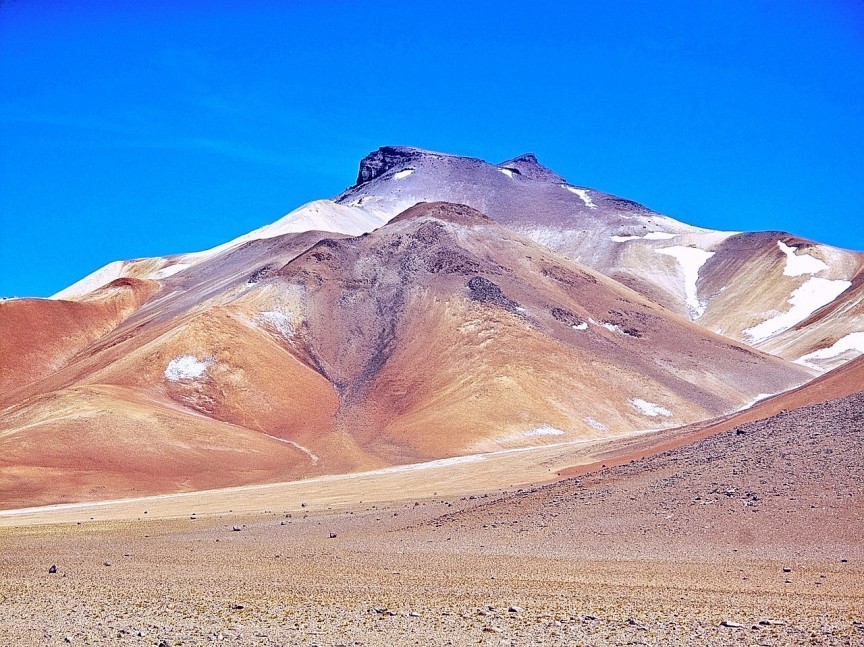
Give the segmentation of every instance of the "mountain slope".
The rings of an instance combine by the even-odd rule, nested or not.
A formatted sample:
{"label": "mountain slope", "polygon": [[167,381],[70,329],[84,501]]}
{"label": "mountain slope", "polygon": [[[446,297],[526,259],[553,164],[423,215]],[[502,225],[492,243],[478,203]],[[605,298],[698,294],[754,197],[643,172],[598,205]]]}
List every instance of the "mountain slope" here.
{"label": "mountain slope", "polygon": [[315,230],[355,235],[371,231],[418,202],[444,201],[469,205],[520,233],[635,290],[659,304],[721,334],[820,370],[827,370],[864,352],[864,304],[860,287],[864,278],[864,254],[838,249],[779,232],[723,232],[694,227],[662,215],[636,203],[589,188],[572,185],[527,154],[496,165],[481,160],[407,147],[384,146],[361,160],[357,183],[334,199],[311,202],[268,225],[207,251],[161,258],[111,263],[54,296],[73,300],[118,277],[162,280],[248,242],[284,234]]}
{"label": "mountain slope", "polygon": [[[863,332],[861,293],[851,290],[864,279],[864,254],[821,245],[780,232],[752,233],[720,232],[693,227],[653,212],[639,204],[588,188],[571,185],[527,154],[495,166],[480,160],[403,147],[384,147],[363,158],[357,183],[334,200],[341,205],[362,205],[392,215],[420,201],[442,200],[470,205],[521,233],[642,293],[653,301],[725,335],[798,361],[810,354],[810,364],[822,370],[864,351],[864,342],[857,337],[848,338],[830,358],[812,357],[813,352],[828,353],[833,344],[854,332]],[[808,343],[792,344],[784,333],[793,328],[795,339],[806,333]],[[823,306],[835,312],[833,319],[820,315]]]}
{"label": "mountain slope", "polygon": [[[181,461],[187,459],[185,489],[342,472],[510,448],[599,437],[692,422],[741,408],[765,391],[782,391],[808,380],[810,372],[701,329],[619,284],[569,260],[465,206],[436,203],[415,206],[373,233],[351,238],[316,231],[249,240],[163,280],[161,293],[64,367],[15,391],[15,404],[0,415],[0,440],[4,454],[28,466],[25,476],[10,462],[0,475],[0,491],[17,498],[44,472],[57,480],[56,500],[92,491],[108,497],[178,486]],[[128,455],[119,472],[109,445],[113,433],[121,444],[151,437],[177,469],[164,474],[146,455]],[[233,436],[247,449],[234,452],[220,482],[209,467],[223,455]],[[280,445],[277,464],[265,448]],[[66,462],[56,461],[60,447],[65,448]]]}

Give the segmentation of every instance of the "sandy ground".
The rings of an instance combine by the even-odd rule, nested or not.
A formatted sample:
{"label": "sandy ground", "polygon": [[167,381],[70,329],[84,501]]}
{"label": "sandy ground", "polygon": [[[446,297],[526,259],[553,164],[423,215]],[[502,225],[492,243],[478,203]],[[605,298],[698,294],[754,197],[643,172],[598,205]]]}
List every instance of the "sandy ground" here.
{"label": "sandy ground", "polygon": [[0,644],[35,645],[84,644],[192,645],[219,642],[247,645],[630,645],[864,645],[864,556],[862,512],[864,396],[855,396],[754,423],[651,457],[541,487],[456,497],[358,504],[337,509],[310,503],[299,509],[275,506],[266,513],[189,514],[181,518],[8,526],[0,530]]}

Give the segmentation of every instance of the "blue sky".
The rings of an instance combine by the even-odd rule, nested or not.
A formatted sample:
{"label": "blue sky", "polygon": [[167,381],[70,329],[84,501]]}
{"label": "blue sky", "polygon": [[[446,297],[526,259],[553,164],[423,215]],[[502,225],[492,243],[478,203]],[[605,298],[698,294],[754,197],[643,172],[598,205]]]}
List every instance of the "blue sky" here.
{"label": "blue sky", "polygon": [[859,0],[759,2],[508,2],[220,2],[7,0],[0,3],[0,296],[47,296],[112,260],[204,249],[273,220],[306,201],[335,195],[354,181],[359,158],[383,144],[404,144],[500,161],[528,151],[572,182],[624,196],[695,225],[736,230],[781,229],[831,244],[864,251],[861,191],[864,186],[864,4]]}

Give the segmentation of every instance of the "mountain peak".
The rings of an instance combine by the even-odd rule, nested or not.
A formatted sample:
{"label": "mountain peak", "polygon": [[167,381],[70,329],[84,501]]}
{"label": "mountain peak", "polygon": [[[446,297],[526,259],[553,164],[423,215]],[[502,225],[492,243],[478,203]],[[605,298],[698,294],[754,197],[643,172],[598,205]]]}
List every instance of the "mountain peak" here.
{"label": "mountain peak", "polygon": [[521,175],[527,178],[544,182],[561,183],[567,182],[560,176],[544,166],[539,162],[535,154],[528,152],[498,165],[501,167],[516,171]]}
{"label": "mountain peak", "polygon": [[453,222],[459,224],[469,225],[476,224],[488,224],[494,222],[490,217],[483,213],[466,205],[441,201],[434,202],[420,202],[393,218],[390,223],[402,222],[414,219],[427,218],[431,217],[440,220]]}
{"label": "mountain peak", "polygon": [[447,157],[447,155],[413,147],[403,146],[383,146],[368,154],[361,160],[357,180],[355,186],[365,183],[382,175],[393,168],[398,167],[418,158],[430,156],[441,157]]}

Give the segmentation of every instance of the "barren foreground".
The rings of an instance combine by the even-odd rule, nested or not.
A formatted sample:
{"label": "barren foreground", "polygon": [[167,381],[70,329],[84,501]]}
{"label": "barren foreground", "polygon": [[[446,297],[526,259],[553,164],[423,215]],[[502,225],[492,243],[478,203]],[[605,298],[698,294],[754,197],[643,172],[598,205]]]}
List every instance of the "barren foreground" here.
{"label": "barren foreground", "polygon": [[228,515],[172,519],[12,527],[0,530],[0,644],[204,644],[221,640],[248,645],[559,644],[864,645],[864,548],[861,541],[864,470],[861,463],[863,394],[741,426],[666,453],[536,489],[445,500],[437,498],[326,511],[313,505],[289,513],[280,508],[252,516]]}

